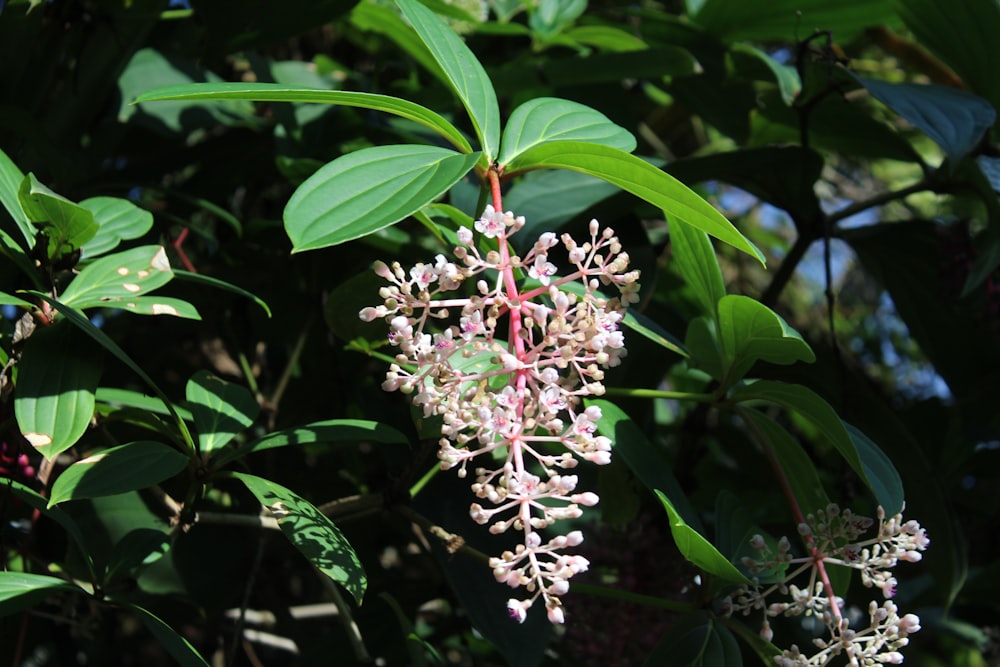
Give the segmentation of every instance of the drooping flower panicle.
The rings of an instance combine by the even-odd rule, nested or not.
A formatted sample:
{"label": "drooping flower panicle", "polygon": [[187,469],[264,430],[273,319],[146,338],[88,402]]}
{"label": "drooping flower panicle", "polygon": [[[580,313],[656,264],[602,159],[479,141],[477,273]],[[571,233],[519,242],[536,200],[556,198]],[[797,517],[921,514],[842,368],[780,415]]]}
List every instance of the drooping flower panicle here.
{"label": "drooping flower panicle", "polygon": [[[443,421],[439,455],[442,468],[457,468],[461,478],[473,467],[471,518],[496,534],[514,530],[524,537],[517,548],[489,561],[496,580],[527,591],[528,597],[508,601],[510,617],[523,621],[530,606],[542,596],[551,622],[560,623],[565,619],[559,597],[568,590],[568,579],[589,567],[586,558],[563,553],[584,540],[579,530],[544,540],[538,531],[581,515],[583,507],[597,504],[597,494],[577,491],[578,476],[565,473],[584,459],[601,465],[610,462],[611,440],[596,433],[602,410],[582,405],[584,397],[603,395],[604,368],[618,365],[626,352],[621,328],[625,306],[637,300],[639,272],[627,270],[629,259],[612,231],[591,220],[588,240],[580,245],[567,234],[543,233],[523,258],[510,254],[507,240],[524,226],[524,219],[488,206],[473,228],[497,248],[482,251],[471,228],[459,228],[453,261],[439,254],[433,264],[418,264],[407,271],[398,264],[376,263],[375,272],[390,283],[379,291],[383,304],[361,310],[362,320],[385,319],[389,324],[388,342],[400,349],[382,387],[407,393],[426,416],[439,415]],[[570,264],[563,276],[548,254],[561,242]],[[614,287],[620,296],[608,299],[598,289]]]}

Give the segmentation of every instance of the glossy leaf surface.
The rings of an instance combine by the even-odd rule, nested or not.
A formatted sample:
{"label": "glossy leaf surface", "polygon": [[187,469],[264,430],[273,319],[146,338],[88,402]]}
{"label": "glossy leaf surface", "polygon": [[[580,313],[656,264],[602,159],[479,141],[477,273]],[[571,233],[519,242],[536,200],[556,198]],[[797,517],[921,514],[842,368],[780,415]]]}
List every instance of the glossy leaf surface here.
{"label": "glossy leaf surface", "polygon": [[654,490],[668,514],[673,538],[682,555],[689,561],[705,572],[711,574],[729,582],[744,584],[751,583],[742,573],[705,538],[697,531],[690,527],[681,517],[671,502],[662,491]]}
{"label": "glossy leaf surface", "polygon": [[93,197],[81,201],[79,205],[90,211],[99,227],[95,236],[82,245],[82,257],[89,258],[103,254],[117,247],[121,241],[138,238],[148,232],[153,223],[153,215],[128,200],[114,197]]}
{"label": "glossy leaf surface", "polygon": [[148,487],[168,479],[184,469],[190,460],[178,451],[162,443],[150,441],[137,441],[115,447],[96,453],[69,466],[55,479],[49,501],[50,506],[69,500],[115,495]]}
{"label": "glossy leaf surface", "polygon": [[251,426],[259,414],[260,407],[257,401],[247,389],[239,385],[225,381],[206,371],[198,371],[187,384],[186,391],[187,403],[193,417],[198,437],[199,451],[204,455],[221,449],[237,435]]}
{"label": "glossy leaf surface", "polygon": [[382,146],[359,150],[341,157],[324,166],[298,188],[284,210],[285,227],[296,252],[326,247],[361,237],[394,224],[428,204],[447,190],[471,170],[480,154],[463,155],[447,149],[425,146]]}
{"label": "glossy leaf surface", "polygon": [[165,249],[161,246],[143,246],[95,260],[83,268],[63,293],[61,299],[63,303],[79,309],[91,308],[99,306],[125,308],[128,302],[141,295],[161,287],[170,281],[173,275]]}

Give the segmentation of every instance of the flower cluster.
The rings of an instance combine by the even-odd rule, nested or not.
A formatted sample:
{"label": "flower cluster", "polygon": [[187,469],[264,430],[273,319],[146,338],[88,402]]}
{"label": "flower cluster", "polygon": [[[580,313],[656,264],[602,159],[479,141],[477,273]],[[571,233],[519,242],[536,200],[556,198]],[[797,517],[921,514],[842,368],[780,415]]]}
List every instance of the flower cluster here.
{"label": "flower cluster", "polygon": [[[637,299],[638,271],[628,271],[628,258],[613,231],[590,221],[590,239],[580,245],[567,234],[543,233],[523,258],[511,254],[506,240],[524,226],[524,219],[489,207],[473,226],[485,240],[481,246],[471,228],[459,228],[453,261],[439,254],[433,264],[418,264],[408,270],[397,264],[376,263],[375,272],[390,283],[380,291],[383,304],[361,310],[362,320],[385,319],[389,324],[389,342],[400,349],[382,387],[407,393],[426,416],[440,415],[443,422],[439,456],[442,468],[456,468],[463,478],[475,458],[485,462],[474,467],[472,518],[496,535],[513,529],[523,535],[519,546],[489,561],[496,579],[515,588],[524,587],[529,596],[508,601],[509,615],[522,622],[533,602],[542,597],[551,622],[562,623],[564,615],[559,597],[568,590],[568,579],[589,567],[587,559],[562,552],[582,543],[583,535],[577,530],[545,540],[538,532],[561,520],[581,517],[582,507],[598,503],[595,492],[577,492],[578,477],[567,473],[581,459],[604,465],[610,461],[611,440],[596,433],[601,409],[582,405],[584,396],[604,394],[604,368],[617,365],[625,354],[621,325],[625,307]],[[571,266],[562,277],[549,255],[560,242]],[[621,296],[609,299],[597,290],[612,285]]]}
{"label": "flower cluster", "polygon": [[[749,542],[759,557],[743,559],[743,563],[755,582],[753,586],[743,586],[725,601],[726,612],[747,615],[756,610],[765,613],[760,635],[770,641],[774,636],[768,619],[780,616],[813,616],[823,623],[830,636],[812,640],[819,652],[807,656],[795,645],[774,658],[779,667],[826,665],[837,656],[845,656],[851,665],[899,664],[904,660],[899,650],[908,644],[908,635],[920,629],[920,619],[914,614],[898,615],[898,608],[890,599],[895,595],[897,582],[891,571],[901,561],[918,562],[930,541],[925,531],[915,520],[904,521],[901,513],[888,517],[879,506],[877,535],[867,539],[860,539],[875,522],[832,504],[816,514],[808,514],[798,530],[811,554],[801,558],[792,557],[790,541],[783,537],[773,551],[762,536],[756,535]],[[867,625],[854,629],[843,613],[845,602],[832,594],[826,568],[831,565],[859,570],[863,586],[879,588],[885,600],[881,603],[870,601],[867,612]],[[767,598],[776,592],[788,599],[768,603]],[[765,588],[761,582],[770,573],[774,583]],[[801,586],[791,583],[808,574],[808,582]]]}

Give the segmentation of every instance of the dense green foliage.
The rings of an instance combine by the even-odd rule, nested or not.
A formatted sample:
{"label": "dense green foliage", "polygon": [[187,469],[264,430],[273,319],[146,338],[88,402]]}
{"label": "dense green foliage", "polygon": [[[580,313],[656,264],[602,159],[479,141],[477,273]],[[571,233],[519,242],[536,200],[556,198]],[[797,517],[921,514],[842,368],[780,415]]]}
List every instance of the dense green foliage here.
{"label": "dense green foliage", "polygon": [[[901,651],[911,665],[989,665],[1000,657],[995,542],[1000,351],[1000,151],[995,143],[1000,6],[995,0],[692,0],[673,2],[317,0],[254,4],[227,0],[9,0],[0,3],[0,364],[0,662],[40,664],[290,664],[495,665],[774,664],[773,656],[826,634],[795,616],[729,613],[752,584],[783,583],[796,567],[760,555],[790,553],[840,598],[853,627],[868,627],[868,602],[888,596],[923,627]],[[488,202],[500,205],[527,220],[509,250],[529,257],[535,237],[550,231],[586,238],[591,218],[615,229],[642,286],[622,322],[628,354],[586,401],[614,450],[611,464],[573,470],[602,501],[571,521],[590,565],[565,596],[565,626],[532,611],[521,625],[507,617],[510,588],[496,582],[484,560],[516,543],[469,520],[469,481],[437,471],[442,419],[381,388],[389,362],[399,361],[381,318],[357,316],[386,298],[377,260],[409,266],[451,253]],[[870,518],[883,511],[919,521],[934,541],[880,584],[852,570],[860,524],[830,503]],[[550,298],[528,270],[500,271],[539,299]],[[470,372],[503,377],[501,357],[476,356]],[[844,529],[826,544],[818,523]]]}

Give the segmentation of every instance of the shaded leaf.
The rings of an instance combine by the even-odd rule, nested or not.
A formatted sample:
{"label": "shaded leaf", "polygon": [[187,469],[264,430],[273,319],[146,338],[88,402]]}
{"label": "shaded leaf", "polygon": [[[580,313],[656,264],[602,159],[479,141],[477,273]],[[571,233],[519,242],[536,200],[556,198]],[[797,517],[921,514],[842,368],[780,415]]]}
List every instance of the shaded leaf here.
{"label": "shaded leaf", "polygon": [[74,519],[60,508],[49,506],[49,499],[44,497],[29,487],[15,480],[9,478],[3,482],[3,486],[8,489],[16,496],[41,514],[53,520],[63,528],[72,540],[81,556],[87,565],[93,581],[97,582],[94,561],[87,547],[83,532]]}
{"label": "shaded leaf", "polygon": [[860,457],[865,474],[870,486],[879,500],[879,504],[883,507],[888,515],[893,515],[902,510],[904,501],[904,491],[901,478],[890,458],[870,439],[861,430],[844,421],[843,423]]}
{"label": "shaded leaf", "polygon": [[995,38],[1000,32],[1000,4],[990,1],[954,2],[950,0],[893,0],[892,4],[907,27],[924,47],[928,49],[958,74],[969,89],[989,101],[995,109],[1000,108],[1000,80],[996,77],[995,63],[1000,61],[1000,42]]}
{"label": "shaded leaf", "polygon": [[270,318],[272,315],[270,308],[265,301],[252,293],[240,287],[214,277],[202,274],[189,272],[182,270],[174,270],[174,275],[176,279],[207,286],[226,291],[239,295],[251,300],[259,306],[266,314]]}
{"label": "shaded leaf", "polygon": [[186,639],[163,621],[144,608],[130,602],[124,602],[126,606],[135,612],[146,627],[174,659],[183,667],[208,667],[209,663],[202,657]]}
{"label": "shaded leaf", "polygon": [[82,246],[82,257],[88,258],[103,254],[117,247],[121,241],[139,238],[151,229],[153,222],[153,217],[151,213],[137,206],[129,200],[113,197],[93,197],[79,202],[81,206],[92,212],[95,221],[99,226],[96,235]]}
{"label": "shaded leaf", "polygon": [[872,95],[922,131],[943,149],[952,163],[957,163],[976,146],[996,119],[996,111],[986,100],[968,92],[940,85],[904,83],[893,83],[857,76],[856,78]]}
{"label": "shaded leaf", "polygon": [[581,141],[604,145],[630,152],[636,148],[636,141],[630,132],[612,122],[603,114],[582,104],[557,98],[542,97],[533,99],[517,107],[511,114],[504,128],[501,149],[497,160],[501,166],[505,166],[518,156],[534,146],[551,141]]}
{"label": "shaded leaf", "polygon": [[589,174],[600,178],[621,188],[662,209],[673,218],[697,228],[749,254],[764,263],[764,257],[756,247],[708,203],[675,178],[635,156],[612,147],[582,142],[555,141],[538,145],[522,154],[508,166],[510,170],[546,168],[562,168]]}
{"label": "shaded leaf", "polygon": [[778,86],[783,101],[788,107],[794,103],[802,89],[802,82],[799,74],[794,66],[780,63],[763,51],[749,44],[737,43],[732,46],[731,50],[735,53],[745,54],[757,60],[766,66],[772,73]]}
{"label": "shaded leaf", "polygon": [[193,417],[198,437],[199,450],[202,455],[209,454],[222,448],[234,437],[251,426],[259,413],[260,407],[253,395],[245,388],[239,385],[227,382],[206,371],[199,371],[188,382],[186,388],[186,398]]}
{"label": "shaded leaf", "polygon": [[586,401],[588,406],[593,405],[600,407],[603,415],[597,423],[599,432],[612,440],[614,456],[622,458],[636,477],[652,492],[663,488],[674,500],[675,506],[688,524],[701,528],[700,520],[675,477],[669,462],[646,437],[642,430],[623,410],[613,403],[602,399]]}
{"label": "shaded leaf", "polygon": [[814,425],[823,439],[840,453],[858,476],[874,494],[878,504],[887,509],[898,506],[901,502],[902,490],[898,474],[887,457],[874,451],[879,448],[865,438],[862,447],[865,453],[863,460],[852,434],[830,405],[816,393],[804,386],[765,380],[759,380],[752,383],[738,387],[731,393],[731,400],[737,403],[754,400],[763,400],[793,411]]}
{"label": "shaded leaf", "polygon": [[667,512],[670,520],[671,533],[680,552],[685,558],[705,572],[711,574],[729,582],[744,584],[751,584],[750,580],[746,577],[706,539],[683,520],[671,502],[661,490],[654,490]]}
{"label": "shaded leaf", "polygon": [[796,42],[816,30],[829,30],[839,40],[844,40],[868,27],[896,23],[896,17],[889,0],[842,0],[834,4],[823,0],[770,0],[766,2],[732,2],[728,0],[705,0],[691,18],[695,23],[727,41],[748,40],[752,41],[773,40]]}
{"label": "shaded leaf", "polygon": [[248,474],[232,473],[234,477],[242,481],[261,503],[277,520],[279,527],[292,544],[320,570],[351,593],[357,603],[361,604],[367,584],[366,575],[352,547],[333,522],[313,505],[282,486],[268,480]]}
{"label": "shaded leaf", "polygon": [[685,346],[690,356],[689,362],[692,367],[703,371],[716,380],[721,382],[724,375],[723,353],[719,338],[715,319],[705,316],[694,317],[689,323],[685,336]]}
{"label": "shaded leaf", "polygon": [[0,571],[0,617],[12,614],[33,606],[43,601],[52,594],[62,591],[73,591],[83,593],[83,590],[62,579],[44,575],[11,571]]}
{"label": "shaded leaf", "polygon": [[640,312],[628,309],[623,320],[623,325],[659,345],[685,358],[689,356],[682,343],[653,320]]}
{"label": "shaded leaf", "polygon": [[395,0],[403,13],[430,52],[445,75],[449,84],[464,106],[473,124],[487,163],[491,163],[498,154],[501,128],[498,103],[492,83],[476,57],[455,33],[432,12],[414,0]]}
{"label": "shaded leaf", "polygon": [[49,502],[50,506],[69,500],[115,495],[148,487],[174,476],[186,467],[189,461],[188,457],[162,443],[151,441],[136,441],[102,451],[76,462],[64,470],[57,478],[52,487]]}
{"label": "shaded leaf", "polygon": [[81,338],[71,326],[64,324],[37,329],[26,345],[19,363],[18,381],[15,388],[14,409],[22,434],[37,451],[50,460],[75,444],[89,427],[95,404],[95,394],[102,370],[102,354],[85,338]]}
{"label": "shaded leaf", "polygon": [[427,146],[380,146],[360,150],[343,156],[325,165],[297,189],[284,210],[285,227],[296,252],[330,246],[361,237],[388,226],[410,215],[445,192],[472,169],[480,154],[463,155],[450,150]]}

